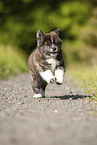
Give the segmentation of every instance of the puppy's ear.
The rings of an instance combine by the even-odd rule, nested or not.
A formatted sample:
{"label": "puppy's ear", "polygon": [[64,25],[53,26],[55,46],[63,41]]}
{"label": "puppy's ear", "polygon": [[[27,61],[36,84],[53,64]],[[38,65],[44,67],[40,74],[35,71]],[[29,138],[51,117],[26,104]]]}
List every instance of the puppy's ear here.
{"label": "puppy's ear", "polygon": [[56,33],[59,37],[59,31],[62,29],[57,29],[53,31]]}
{"label": "puppy's ear", "polygon": [[44,37],[44,33],[42,31],[38,30],[37,33],[36,37],[37,35],[37,47],[39,47],[40,43],[43,41]]}

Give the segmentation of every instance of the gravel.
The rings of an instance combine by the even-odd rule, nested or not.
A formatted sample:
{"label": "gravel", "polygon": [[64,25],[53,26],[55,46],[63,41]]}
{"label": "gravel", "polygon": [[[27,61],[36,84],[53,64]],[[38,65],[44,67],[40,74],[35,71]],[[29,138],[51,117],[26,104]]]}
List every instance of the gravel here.
{"label": "gravel", "polygon": [[84,93],[84,89],[82,89],[77,86],[76,87],[72,81],[71,82],[69,77],[65,77],[63,85],[49,84],[46,90],[46,98],[34,99],[32,97],[32,91],[30,79],[28,74],[22,74],[14,78],[9,79],[11,80],[4,80],[0,81],[0,145],[97,145],[97,107],[94,101],[90,101],[90,95]]}

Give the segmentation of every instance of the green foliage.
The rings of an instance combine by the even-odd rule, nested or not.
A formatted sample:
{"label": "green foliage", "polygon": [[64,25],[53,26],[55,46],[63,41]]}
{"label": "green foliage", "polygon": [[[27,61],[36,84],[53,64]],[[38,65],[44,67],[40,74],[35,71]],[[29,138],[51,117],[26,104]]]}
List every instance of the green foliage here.
{"label": "green foliage", "polygon": [[[80,0],[78,1],[72,0],[68,2],[63,2],[62,0],[54,2],[53,2],[51,6],[51,2],[47,0],[47,2],[46,3],[42,1],[41,0],[41,4],[40,1],[35,2],[35,0],[31,1],[32,0],[16,0],[13,2],[10,0],[4,1],[6,0],[1,0],[1,10],[0,12],[2,16],[1,19],[1,25],[2,29],[0,30],[0,34],[3,34],[1,38],[0,36],[0,42],[5,43],[9,43],[17,45],[21,47],[30,47],[34,45],[35,43],[35,35],[37,30],[40,29],[45,32],[45,33],[57,28],[61,28],[63,32],[63,41],[66,39],[70,40],[71,38],[73,39],[76,37],[78,37],[78,35],[75,29],[74,30],[75,25],[82,25],[87,20],[90,15],[89,10],[90,6]],[[6,7],[6,11],[5,13],[5,9]],[[34,38],[33,40],[33,36],[34,34]],[[17,8],[18,5],[18,10]]]}
{"label": "green foliage", "polygon": [[14,75],[15,75],[21,72],[27,72],[27,66],[26,64],[24,54],[23,56],[22,51],[16,48],[13,49],[12,45],[11,47],[9,46],[5,47],[7,46],[0,46],[0,79],[2,78],[6,78],[13,74]]}
{"label": "green foliage", "polygon": [[[94,98],[97,102],[97,80],[96,82],[97,78],[97,66],[92,68],[86,67],[82,66],[84,67],[76,66],[75,67],[75,68],[71,67],[68,71],[68,74],[70,77],[71,75],[74,81],[75,79],[76,85],[80,85],[81,87],[85,89],[85,91],[88,95],[92,96],[92,100]],[[75,70],[76,69],[76,72]]]}
{"label": "green foliage", "polygon": [[97,48],[97,9],[96,7],[93,11],[93,15],[92,16],[88,21],[87,25],[84,25],[82,29],[82,33],[81,31],[80,29],[80,33],[79,36],[80,34],[80,39],[85,43],[88,45],[89,45],[93,48]]}
{"label": "green foliage", "polygon": [[50,15],[49,14],[50,20],[53,24],[55,28],[55,26],[57,27],[58,25],[61,29],[62,27],[62,30],[65,30],[69,28],[70,28],[71,32],[73,30],[71,30],[73,27],[73,25],[80,25],[84,23],[89,15],[89,6],[88,6],[80,1],[73,1],[69,2],[66,2],[62,3],[59,5],[59,9],[54,12]]}
{"label": "green foliage", "polygon": [[[94,59],[93,56],[95,53],[95,60],[97,57],[97,24],[97,8],[96,6],[97,2],[94,0],[93,1],[87,0],[55,0],[57,1],[46,0],[44,3],[44,0],[36,0],[38,1],[32,0],[1,0],[0,3],[0,45],[3,46],[15,46],[10,50],[14,52],[14,47],[16,48],[17,47],[21,48],[29,54],[34,49],[36,45],[36,33],[38,29],[39,29],[46,33],[59,28],[61,29],[60,37],[62,38],[63,42],[63,50],[65,58],[66,64],[68,65],[78,62],[88,63],[88,64]],[[6,51],[5,49],[6,53],[8,53],[7,49]]]}

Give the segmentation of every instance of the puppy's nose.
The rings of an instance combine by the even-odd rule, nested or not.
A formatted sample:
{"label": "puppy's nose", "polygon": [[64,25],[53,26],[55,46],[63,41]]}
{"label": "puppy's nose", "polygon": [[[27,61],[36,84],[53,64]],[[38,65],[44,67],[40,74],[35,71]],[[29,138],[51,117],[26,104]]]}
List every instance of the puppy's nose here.
{"label": "puppy's nose", "polygon": [[57,47],[53,47],[53,51],[56,52],[58,51],[58,48]]}

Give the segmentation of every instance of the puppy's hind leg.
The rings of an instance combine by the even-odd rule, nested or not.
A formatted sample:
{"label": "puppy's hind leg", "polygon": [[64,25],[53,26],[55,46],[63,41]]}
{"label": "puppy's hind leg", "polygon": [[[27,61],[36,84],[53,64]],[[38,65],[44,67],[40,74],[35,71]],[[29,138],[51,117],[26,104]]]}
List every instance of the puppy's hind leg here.
{"label": "puppy's hind leg", "polygon": [[42,98],[43,94],[43,92],[41,88],[33,86],[33,98]]}
{"label": "puppy's hind leg", "polygon": [[33,98],[42,98],[43,97],[44,99],[45,95],[45,89],[47,85],[47,83],[46,82],[41,80],[41,83],[40,81],[38,82],[34,82],[33,87],[32,85],[33,89]]}
{"label": "puppy's hind leg", "polygon": [[43,80],[42,79],[41,87],[42,93],[42,97],[45,98],[45,91],[47,84],[47,82]]}
{"label": "puppy's hind leg", "polygon": [[35,94],[34,93],[33,98],[42,98],[42,94],[38,93],[39,94]]}

